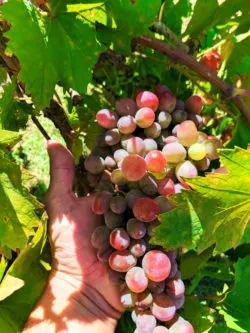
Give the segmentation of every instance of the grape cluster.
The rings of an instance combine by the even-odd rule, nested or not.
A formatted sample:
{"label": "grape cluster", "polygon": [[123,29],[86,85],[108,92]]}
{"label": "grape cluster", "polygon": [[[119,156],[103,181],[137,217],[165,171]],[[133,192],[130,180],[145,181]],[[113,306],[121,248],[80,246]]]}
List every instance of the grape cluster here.
{"label": "grape cluster", "polygon": [[123,98],[116,102],[116,112],[105,109],[98,111],[96,116],[97,122],[106,130],[97,138],[97,145],[85,161],[86,177],[90,186],[96,191],[92,205],[93,213],[104,216],[104,224],[96,228],[92,235],[91,242],[97,250],[98,260],[110,263],[110,280],[121,287],[121,302],[125,308],[132,308],[132,318],[136,325],[135,333],[153,333],[176,332],[189,333],[194,332],[192,325],[175,312],[183,306],[185,289],[176,261],[176,251],[167,251],[159,246],[154,246],[149,243],[154,227],[160,224],[157,216],[174,208],[169,196],[189,187],[182,178],[197,176],[199,170],[209,169],[210,160],[219,158],[216,151],[222,145],[216,137],[209,137],[197,129],[202,123],[201,111],[203,107],[202,99],[198,96],[191,96],[186,103],[180,100],[165,86],[159,84],[153,93],[149,91],[141,91],[136,95],[136,100]]}

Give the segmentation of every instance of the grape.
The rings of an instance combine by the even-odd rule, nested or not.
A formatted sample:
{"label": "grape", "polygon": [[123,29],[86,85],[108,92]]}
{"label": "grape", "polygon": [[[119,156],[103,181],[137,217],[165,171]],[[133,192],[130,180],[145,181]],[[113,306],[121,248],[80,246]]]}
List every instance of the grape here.
{"label": "grape", "polygon": [[135,294],[128,289],[130,288],[124,288],[126,289],[122,291],[120,300],[122,305],[126,308],[131,308],[135,306],[135,302],[136,298]]}
{"label": "grape", "polygon": [[185,302],[185,296],[183,295],[178,298],[172,298],[173,301],[176,308],[176,310],[181,309]]}
{"label": "grape", "polygon": [[176,176],[178,180],[182,183],[185,181],[181,178],[184,177],[194,177],[198,175],[198,173],[197,169],[194,164],[190,161],[186,160],[188,161],[180,162],[176,167]]}
{"label": "grape", "polygon": [[126,180],[121,169],[116,169],[112,171],[111,176],[111,180],[113,184],[120,185],[124,185],[126,184]]}
{"label": "grape", "polygon": [[206,52],[202,57],[199,62],[203,65],[207,67],[212,71],[216,73],[218,73],[218,72],[220,68],[222,58],[220,54],[220,53],[216,52],[218,51],[214,49],[211,50]]}
{"label": "grape", "polygon": [[158,190],[158,186],[156,181],[154,177],[152,175],[146,174],[143,178],[139,180],[139,185],[142,191],[147,195],[152,196],[156,194]]}
{"label": "grape", "polygon": [[110,246],[109,246],[106,244],[104,244],[99,250],[98,248],[97,256],[98,260],[102,262],[107,263],[109,260],[110,255],[114,252],[114,249]]}
{"label": "grape", "polygon": [[156,327],[157,321],[156,323],[156,318],[152,315],[151,311],[147,310],[147,311],[139,313],[137,317],[137,321],[136,322],[138,333],[152,333],[153,329]]}
{"label": "grape", "polygon": [[192,326],[189,322],[185,320],[181,317],[179,317],[177,321],[169,328],[170,333],[194,333],[194,330]]}
{"label": "grape", "polygon": [[177,124],[177,126],[176,124],[172,130],[172,134],[173,136],[177,136],[177,130],[180,124]]}
{"label": "grape", "polygon": [[130,219],[129,219],[126,226],[128,233],[129,234],[131,238],[135,239],[139,239],[143,238],[146,234],[147,230],[145,225],[143,222],[136,220],[138,219],[132,218]]}
{"label": "grape", "polygon": [[170,320],[175,316],[176,310],[176,309],[173,302],[169,296],[168,297],[166,293],[161,293],[163,294],[155,295],[153,304],[151,308],[152,313],[157,319],[161,321],[166,322]]}
{"label": "grape", "polygon": [[159,150],[155,150],[150,152],[146,155],[145,160],[147,165],[147,169],[151,172],[162,172],[164,169],[166,165],[166,160],[162,152],[158,151]]}
{"label": "grape", "polygon": [[228,174],[228,172],[226,168],[224,167],[220,167],[216,169],[211,173],[213,174],[217,174],[215,173],[222,174]]}
{"label": "grape", "polygon": [[171,123],[172,119],[171,115],[167,112],[162,111],[158,114],[157,121],[160,125],[162,129],[164,129],[168,128]]}
{"label": "grape", "polygon": [[191,145],[188,150],[188,154],[191,159],[198,161],[204,159],[206,155],[207,154],[205,145],[201,143],[196,143],[192,145]]}
{"label": "grape", "polygon": [[127,207],[127,202],[125,198],[121,196],[114,196],[110,201],[110,208],[113,212],[117,214],[121,214],[125,212]]}
{"label": "grape", "polygon": [[98,156],[92,156],[92,155],[85,159],[84,164],[85,169],[92,174],[94,174],[95,175],[103,172],[105,168],[104,162],[103,158],[102,158]]}
{"label": "grape", "polygon": [[120,140],[120,134],[118,129],[116,128],[106,131],[104,139],[106,144],[109,146],[112,146],[117,144]]}
{"label": "grape", "polygon": [[177,131],[177,137],[180,143],[187,147],[188,147],[197,142],[198,137],[198,133],[197,129],[195,125],[192,121],[188,120],[183,122],[178,126]]}
{"label": "grape", "polygon": [[95,186],[95,190],[100,191],[114,192],[113,191],[113,187],[110,181],[111,180],[107,180],[101,179],[97,185]]}
{"label": "grape", "polygon": [[145,291],[136,295],[136,303],[135,303],[137,307],[140,311],[144,311],[148,309],[153,302],[153,296],[147,288]]}
{"label": "grape", "polygon": [[130,244],[130,238],[126,231],[122,228],[117,228],[113,230],[110,235],[110,243],[113,248],[119,251],[125,250]]}
{"label": "grape", "polygon": [[87,175],[87,179],[88,183],[91,187],[95,187],[100,180],[100,174],[96,175],[94,175],[88,172]]}
{"label": "grape", "polygon": [[134,100],[126,98],[122,98],[116,102],[116,108],[117,112],[120,116],[124,116],[129,115],[134,116],[137,110],[137,106]]}
{"label": "grape", "polygon": [[151,332],[154,333],[169,333],[169,330],[164,326],[158,326]]}
{"label": "grape", "polygon": [[194,161],[194,163],[197,169],[200,170],[204,171],[208,169],[210,166],[210,160],[206,157],[198,161]]}
{"label": "grape", "polygon": [[97,156],[101,157],[105,159],[109,154],[110,156],[111,151],[110,153],[110,147],[107,146],[103,147],[95,146],[91,153],[92,156]]}
{"label": "grape", "polygon": [[144,197],[146,198],[141,198],[136,200],[133,207],[133,213],[136,218],[141,221],[146,222],[150,222],[154,220],[160,212],[160,208],[156,201],[150,198],[148,198]]}
{"label": "grape", "polygon": [[164,196],[171,195],[175,193],[175,188],[173,180],[170,178],[165,178],[165,179],[158,182],[158,190],[159,194],[164,195]]}
{"label": "grape", "polygon": [[185,105],[186,109],[191,113],[198,114],[202,111],[204,103],[203,102],[202,98],[199,96],[195,95],[190,97],[189,98]]}
{"label": "grape", "polygon": [[155,200],[159,206],[160,208],[160,212],[161,214],[169,211],[173,209],[174,208],[175,208],[174,204],[164,196],[161,195],[161,196],[156,197]]}
{"label": "grape", "polygon": [[175,193],[180,193],[183,191],[181,190],[186,190],[188,189],[179,183],[178,183],[176,184],[175,185]]}
{"label": "grape", "polygon": [[147,287],[148,283],[148,279],[145,274],[143,269],[140,267],[134,266],[136,267],[131,268],[126,274],[125,279],[127,285],[130,290],[135,293],[140,293],[144,291]]}
{"label": "grape", "polygon": [[112,156],[107,156],[104,161],[104,162],[106,169],[111,170],[115,168],[116,166],[116,162]]}
{"label": "grape", "polygon": [[146,171],[146,163],[144,159],[140,156],[136,154],[132,154],[134,155],[130,155],[124,158],[121,168],[124,176],[128,181],[137,181],[143,177],[145,175]]}
{"label": "grape", "polygon": [[109,244],[110,230],[104,225],[101,226],[97,227],[94,231],[91,236],[91,242],[92,246],[98,249],[99,249],[105,244]]}
{"label": "grape", "polygon": [[222,148],[222,143],[217,138],[213,138],[205,141],[203,143],[205,146],[207,154],[206,156],[211,160],[214,160],[219,158],[219,156],[217,152],[217,148],[218,149]]}
{"label": "grape", "polygon": [[171,271],[168,277],[168,279],[172,279],[172,278],[176,277],[176,274],[178,270],[178,266],[177,265],[176,260],[171,260],[171,258],[169,258],[171,262]]}
{"label": "grape", "polygon": [[122,285],[125,281],[125,273],[113,271],[112,269],[109,269],[108,273],[109,279],[114,285],[118,286]]}
{"label": "grape", "polygon": [[137,258],[143,256],[145,254],[147,247],[145,241],[142,239],[132,239],[130,243],[130,245],[129,249],[132,254]]}
{"label": "grape", "polygon": [[143,139],[142,139],[139,137],[134,137],[130,139],[129,138],[127,145],[127,152],[130,154],[137,154],[143,156],[144,156],[145,152],[145,145]]}
{"label": "grape", "polygon": [[173,143],[166,144],[163,148],[162,153],[168,163],[179,163],[180,161],[184,161],[186,157],[186,150],[183,146],[183,145],[177,142],[173,142]]}
{"label": "grape", "polygon": [[202,143],[208,139],[208,138],[207,134],[206,134],[202,132],[198,132],[198,137],[197,141],[198,143]]}
{"label": "grape", "polygon": [[135,118],[129,115],[128,116],[124,116],[119,119],[117,124],[118,130],[119,128],[120,133],[126,134],[130,134],[135,131],[136,127],[136,125]]}
{"label": "grape", "polygon": [[108,211],[111,198],[112,198],[112,194],[110,192],[104,191],[102,191],[95,194],[92,203],[92,210],[95,214],[100,215],[104,214]]}
{"label": "grape", "polygon": [[150,127],[153,123],[155,119],[155,115],[154,111],[150,108],[146,107],[142,107],[144,108],[139,109],[136,114],[135,116],[136,124],[141,128],[146,128]]}
{"label": "grape", "polygon": [[114,153],[114,158],[117,163],[121,162],[127,155],[128,157],[128,152],[126,150],[122,149],[117,149]]}
{"label": "grape", "polygon": [[103,109],[103,110],[98,111],[96,115],[96,119],[99,125],[106,129],[111,129],[116,127],[118,119],[118,117],[116,113],[107,109]]}
{"label": "grape", "polygon": [[204,122],[203,118],[199,115],[197,114],[189,113],[188,116],[188,118],[186,118],[194,122],[197,127],[198,127],[202,126]]}
{"label": "grape", "polygon": [[106,226],[110,229],[112,230],[116,228],[120,227],[124,225],[123,217],[122,215],[113,213],[110,209],[108,212],[104,214],[104,218]]}
{"label": "grape", "polygon": [[168,174],[168,170],[166,167],[162,172],[156,173],[150,173],[157,179],[155,180],[160,180],[164,179],[167,175]]}
{"label": "grape", "polygon": [[185,103],[181,100],[177,100],[176,103],[175,109],[178,109],[185,110]]}
{"label": "grape", "polygon": [[163,129],[165,130],[162,130],[160,135],[156,140],[157,143],[160,149],[161,147],[161,149],[165,146],[167,138],[170,136],[170,131],[167,129]]}
{"label": "grape", "polygon": [[129,139],[130,139],[134,137],[132,134],[125,134],[121,136],[121,142],[120,142],[123,149],[127,150],[127,146]]}
{"label": "grape", "polygon": [[141,190],[137,189],[133,189],[131,190],[127,193],[125,197],[128,204],[129,208],[132,208],[134,206],[134,202],[138,199],[146,196],[144,194]]}
{"label": "grape", "polygon": [[172,114],[172,119],[174,124],[178,124],[186,120],[187,120],[188,115],[187,114],[184,110],[180,109],[176,109]]}
{"label": "grape", "polygon": [[170,113],[175,109],[176,103],[176,96],[170,91],[164,91],[166,92],[162,93],[159,99],[159,110],[162,111],[166,111]]}
{"label": "grape", "polygon": [[183,281],[179,278],[175,278],[168,280],[166,283],[166,289],[169,296],[176,298],[178,298],[184,295],[185,289],[185,287]]}
{"label": "grape", "polygon": [[155,122],[149,127],[144,129],[144,133],[146,137],[149,137],[154,139],[160,136],[161,131],[161,127],[159,123]]}
{"label": "grape", "polygon": [[151,151],[153,150],[157,150],[157,145],[156,141],[150,138],[146,138],[148,139],[144,139],[145,151],[146,154]]}
{"label": "grape", "polygon": [[[98,148],[109,148],[105,142],[105,135],[106,131],[104,131],[98,135],[96,139],[96,143]],[[99,156],[98,152],[97,155],[98,156]]]}
{"label": "grape", "polygon": [[164,292],[165,288],[165,281],[161,281],[157,282],[149,280],[148,287],[149,290],[154,294],[160,294]]}
{"label": "grape", "polygon": [[158,97],[159,99],[161,95],[166,92],[169,91],[168,87],[164,85],[158,84],[156,87],[154,93],[155,91],[155,93]]}
{"label": "grape", "polygon": [[139,108],[147,107],[153,109],[153,111],[156,111],[158,108],[159,104],[159,100],[157,96],[153,93],[148,91],[143,91],[139,93],[136,98],[136,104],[137,104]]}
{"label": "grape", "polygon": [[137,260],[128,250],[125,250],[121,251],[116,251],[112,253],[109,259],[109,265],[114,271],[123,272],[127,272],[128,270],[136,265]]}
{"label": "grape", "polygon": [[167,255],[161,251],[159,250],[151,250],[144,255],[142,262],[142,266],[148,278],[153,281],[157,282],[165,280],[169,275],[171,268],[171,264],[169,259]]}
{"label": "grape", "polygon": [[153,235],[153,231],[155,227],[159,226],[161,224],[159,220],[157,219],[149,223],[147,223],[147,233],[150,237],[151,236]]}

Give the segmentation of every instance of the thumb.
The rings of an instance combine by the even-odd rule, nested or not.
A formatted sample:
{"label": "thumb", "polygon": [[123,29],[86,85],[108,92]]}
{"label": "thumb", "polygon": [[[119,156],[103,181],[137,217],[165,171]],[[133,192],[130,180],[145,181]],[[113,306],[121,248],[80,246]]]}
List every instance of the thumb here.
{"label": "thumb", "polygon": [[59,195],[72,191],[73,182],[74,178],[74,159],[70,151],[64,146],[58,142],[49,140],[47,143],[47,150],[49,155],[50,163],[50,181],[49,192],[55,192]]}

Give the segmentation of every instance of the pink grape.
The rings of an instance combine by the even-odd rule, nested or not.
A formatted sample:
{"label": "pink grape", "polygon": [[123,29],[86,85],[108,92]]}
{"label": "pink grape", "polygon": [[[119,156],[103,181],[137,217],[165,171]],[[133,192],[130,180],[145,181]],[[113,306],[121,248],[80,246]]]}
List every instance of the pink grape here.
{"label": "pink grape", "polygon": [[156,181],[153,175],[145,174],[145,176],[141,179],[139,181],[139,185],[141,190],[147,195],[152,196],[156,194],[158,190],[158,186]]}
{"label": "pink grape", "polygon": [[126,308],[133,308],[135,305],[136,296],[135,295],[129,288],[125,288],[121,293],[121,297],[120,300],[122,305]]}
{"label": "pink grape", "polygon": [[151,308],[152,314],[159,320],[165,322],[169,321],[175,316],[176,310],[176,309],[173,302],[169,296],[168,297],[166,293],[161,293],[163,294],[155,295],[153,304]]}
{"label": "pink grape", "polygon": [[166,280],[157,282],[149,280],[148,287],[149,290],[154,294],[160,294],[164,292],[165,288],[165,281]]}
{"label": "pink grape", "polygon": [[122,161],[127,155],[128,157],[128,152],[124,149],[117,149],[114,153],[114,155],[113,155],[116,162],[118,163]]}
{"label": "pink grape", "polygon": [[98,260],[102,262],[107,263],[109,260],[110,255],[114,252],[114,249],[110,246],[108,246],[104,244],[99,250],[98,248],[97,256]]}
{"label": "pink grape", "polygon": [[151,305],[153,302],[153,296],[147,288],[146,290],[141,293],[138,293],[136,296],[136,302],[135,304],[138,310],[143,311],[147,310]]}
{"label": "pink grape", "polygon": [[183,282],[180,278],[172,278],[166,282],[166,287],[168,295],[172,297],[178,298],[184,295],[185,291],[185,286]]}
{"label": "pink grape", "polygon": [[107,109],[103,109],[103,110],[98,111],[96,115],[96,119],[99,125],[106,129],[111,129],[116,127],[118,119],[118,117],[116,113]]}
{"label": "pink grape", "polygon": [[119,119],[117,123],[117,126],[120,132],[120,133],[125,134],[130,134],[135,131],[136,127],[136,125],[135,118],[129,115],[128,116],[124,116]]}
{"label": "pink grape", "polygon": [[160,125],[162,129],[164,129],[168,128],[171,123],[172,118],[170,114],[168,112],[162,111],[158,114],[157,121]]}
{"label": "pink grape", "polygon": [[123,99],[119,99],[116,103],[116,108],[117,112],[120,116],[124,116],[129,115],[134,116],[137,110],[138,109],[136,104],[134,100],[127,98],[121,98]]}
{"label": "pink grape", "polygon": [[191,120],[186,120],[179,125],[177,129],[177,137],[180,143],[184,145],[186,147],[188,147],[197,142],[198,136],[198,132],[194,122],[190,121]]}
{"label": "pink grape", "polygon": [[173,143],[166,144],[163,148],[162,153],[168,163],[178,163],[185,160],[187,154],[186,150],[183,146],[183,145],[177,142],[173,142]]}
{"label": "pink grape", "polygon": [[144,139],[145,151],[145,153],[147,153],[153,150],[157,150],[157,142],[153,139],[149,138],[145,138],[147,139]]}
{"label": "pink grape", "polygon": [[145,175],[146,171],[146,163],[144,159],[140,156],[136,154],[135,154],[125,157],[124,159],[121,166],[122,171],[125,178],[129,181],[137,181],[143,177]]}
{"label": "pink grape", "polygon": [[147,311],[139,313],[137,317],[137,321],[136,322],[138,333],[152,333],[152,331],[156,326],[157,322],[155,317],[154,316],[151,312],[152,311],[147,310]]}
{"label": "pink grape", "polygon": [[192,326],[189,322],[185,320],[181,317],[179,317],[177,321],[169,328],[170,333],[194,333],[194,330]]}
{"label": "pink grape", "polygon": [[153,172],[159,172],[163,171],[166,165],[166,160],[162,152],[161,152],[157,150],[153,150],[146,155],[145,159],[147,166],[148,171]]}
{"label": "pink grape", "polygon": [[115,249],[119,251],[125,250],[129,246],[130,242],[130,238],[126,231],[122,228],[117,228],[113,230],[110,235],[110,245]]}
{"label": "pink grape", "polygon": [[159,250],[151,250],[144,255],[142,262],[142,266],[146,274],[150,280],[157,282],[165,280],[169,275],[171,270],[171,263],[167,255],[161,251]]}
{"label": "pink grape", "polygon": [[129,249],[132,254],[136,257],[142,257],[145,253],[147,249],[147,247],[145,241],[142,239],[132,239],[130,243]]}
{"label": "pink grape", "polygon": [[204,103],[201,97],[196,95],[192,95],[194,96],[190,96],[185,105],[186,109],[190,112],[195,114],[199,114],[202,111]]}
{"label": "pink grape", "polygon": [[92,210],[95,214],[100,215],[104,214],[108,211],[110,202],[112,197],[112,195],[110,192],[104,191],[100,191],[102,192],[95,193],[94,196],[92,203]]}
{"label": "pink grape", "polygon": [[189,113],[187,119],[193,121],[197,127],[199,127],[203,125],[204,123],[204,119],[198,114]]}
{"label": "pink grape", "polygon": [[107,156],[104,161],[104,162],[106,169],[111,170],[113,170],[116,166],[116,162],[112,156]]}
{"label": "pink grape", "polygon": [[131,238],[135,239],[139,239],[143,238],[146,234],[147,230],[145,225],[143,222],[136,220],[138,219],[132,218],[130,219],[129,219],[126,226],[128,233],[129,234]]}
{"label": "pink grape", "polygon": [[125,197],[128,204],[129,208],[133,208],[135,201],[140,198],[145,197],[145,195],[141,190],[137,189],[132,189],[128,192],[127,192]]}
{"label": "pink grape", "polygon": [[198,175],[198,173],[197,169],[194,164],[190,161],[186,160],[188,161],[180,162],[176,167],[176,171],[175,171],[177,179],[182,183],[185,181],[181,178],[184,177],[194,177]]}
{"label": "pink grape", "polygon": [[92,155],[85,159],[84,164],[85,169],[92,174],[96,175],[104,171],[105,167],[103,158],[102,158],[98,156],[92,156]]}
{"label": "pink grape", "polygon": [[177,298],[173,298],[172,296],[172,299],[176,308],[176,310],[181,309],[185,302],[185,296],[183,295]]}
{"label": "pink grape", "polygon": [[217,174],[215,173],[222,174],[228,174],[228,172],[226,168],[224,167],[220,167],[216,169],[211,173],[213,174]]}
{"label": "pink grape", "polygon": [[115,271],[122,272],[126,272],[131,268],[135,266],[137,262],[137,260],[128,250],[125,250],[121,251],[117,251],[113,252],[109,258],[109,264],[111,268]]}
{"label": "pink grape", "polygon": [[148,279],[145,274],[144,270],[140,267],[134,266],[136,267],[131,268],[126,274],[125,279],[127,285],[130,290],[135,293],[140,293],[144,291],[147,287],[148,283]]}
{"label": "pink grape", "polygon": [[165,179],[158,182],[158,190],[159,194],[167,196],[168,195],[176,194],[175,193],[175,185],[172,179],[170,178],[165,178]]}
{"label": "pink grape", "polygon": [[139,137],[134,137],[130,139],[129,138],[127,145],[127,152],[130,154],[137,154],[143,156],[144,156],[145,152],[145,145],[143,139],[142,139]]}
{"label": "pink grape", "polygon": [[161,133],[161,127],[159,123],[155,122],[149,127],[144,129],[144,133],[146,137],[149,137],[154,139],[159,137]]}
{"label": "pink grape", "polygon": [[158,326],[151,332],[154,333],[169,333],[169,330],[164,326]]}
{"label": "pink grape", "polygon": [[132,134],[125,134],[121,136],[121,142],[120,142],[123,149],[127,150],[127,146],[129,139],[130,139],[134,137]]}
{"label": "pink grape", "polygon": [[168,279],[172,279],[175,278],[178,270],[178,266],[177,265],[176,260],[171,260],[170,256],[169,258],[171,262],[171,271],[168,277]]}
{"label": "pink grape", "polygon": [[167,91],[163,93],[162,93],[159,99],[159,109],[162,111],[166,111],[170,113],[175,109],[176,103],[176,97],[171,91]]}
{"label": "pink grape", "polygon": [[158,84],[156,87],[154,93],[155,91],[155,93],[158,97],[159,99],[161,95],[166,92],[169,91],[168,87],[164,85]]}
{"label": "pink grape", "polygon": [[110,204],[110,208],[113,212],[117,214],[121,214],[125,212],[127,208],[127,202],[125,198],[121,196],[116,196],[112,198],[111,197]]}
{"label": "pink grape", "polygon": [[177,136],[177,129],[178,129],[180,124],[177,124],[177,126],[176,124],[172,130],[172,134],[173,136]]}
{"label": "pink grape", "polygon": [[104,225],[97,227],[94,231],[91,236],[91,242],[92,246],[98,249],[99,249],[105,244],[107,245],[109,241],[110,234],[110,230]]}
{"label": "pink grape", "polygon": [[139,108],[147,107],[153,109],[153,111],[156,111],[158,108],[159,104],[159,100],[157,96],[153,93],[148,91],[143,91],[139,93],[136,98],[136,104],[137,104]]}
{"label": "pink grape", "polygon": [[188,189],[179,183],[178,183],[176,184],[175,185],[175,193],[180,193],[184,190],[186,190]]}
{"label": "pink grape", "polygon": [[142,128],[146,128],[150,127],[153,123],[155,119],[155,115],[154,111],[150,108],[146,107],[142,107],[144,108],[139,109],[136,114],[135,117],[136,123],[138,127]]}
{"label": "pink grape", "polygon": [[208,139],[208,135],[207,134],[202,132],[198,132],[198,137],[197,142],[200,143],[201,143],[207,140]]}
{"label": "pink grape", "polygon": [[104,139],[106,144],[109,146],[112,146],[117,144],[118,142],[119,144],[120,138],[120,134],[117,128],[116,128],[106,131]]}
{"label": "pink grape", "polygon": [[174,207],[175,209],[175,206],[169,199],[164,196],[161,195],[161,196],[156,197],[155,200],[159,206],[160,208],[160,212],[161,214],[169,211],[173,209]]}
{"label": "pink grape", "polygon": [[170,144],[171,143],[178,142],[178,140],[176,136],[168,136],[165,140],[165,144]]}
{"label": "pink grape", "polygon": [[125,185],[127,181],[124,176],[122,170],[123,169],[116,169],[112,171],[111,176],[111,181],[113,184],[120,185]]}
{"label": "pink grape", "polygon": [[219,149],[223,147],[222,144],[219,139],[215,138],[211,138],[203,142],[203,143],[205,146],[207,154],[206,155],[210,160],[214,160],[219,158],[219,156],[217,152],[217,149]]}
{"label": "pink grape", "polygon": [[156,201],[150,198],[144,197],[146,198],[141,198],[136,200],[133,207],[133,213],[136,218],[141,221],[146,222],[150,222],[154,220],[160,212],[160,208]]}

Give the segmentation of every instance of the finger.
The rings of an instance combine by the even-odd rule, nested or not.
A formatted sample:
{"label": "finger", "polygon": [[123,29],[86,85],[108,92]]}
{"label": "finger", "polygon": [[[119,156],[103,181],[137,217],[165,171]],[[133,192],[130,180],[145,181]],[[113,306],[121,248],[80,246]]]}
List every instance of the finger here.
{"label": "finger", "polygon": [[64,146],[58,142],[49,140],[47,143],[47,150],[49,155],[50,163],[50,181],[49,192],[55,192],[59,195],[66,193],[68,193],[72,191],[73,182],[74,178],[74,159],[70,151]]}

